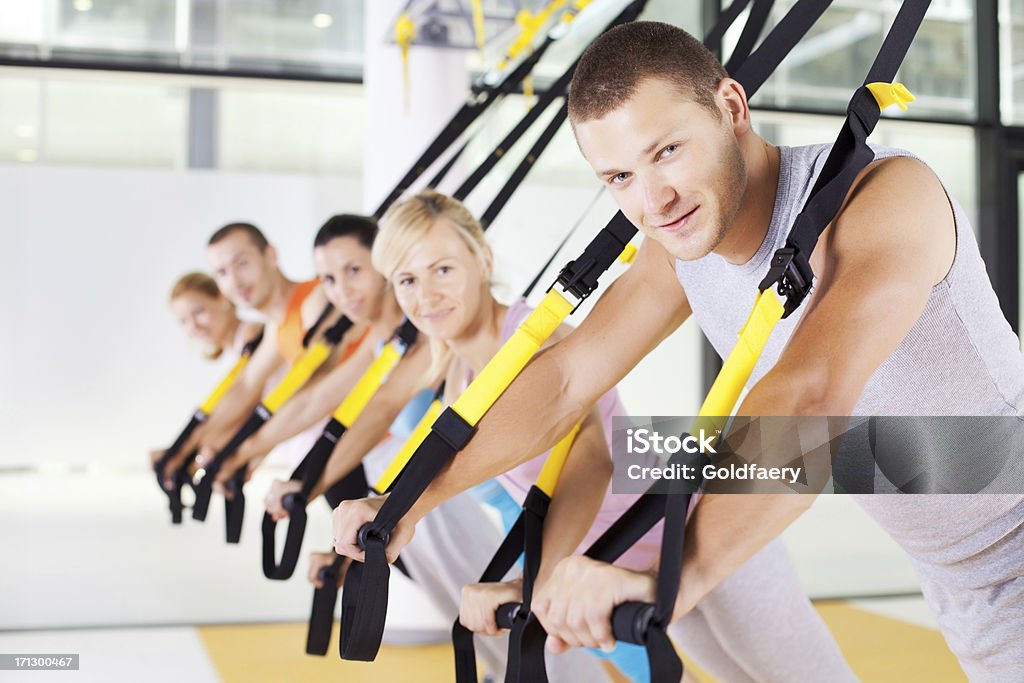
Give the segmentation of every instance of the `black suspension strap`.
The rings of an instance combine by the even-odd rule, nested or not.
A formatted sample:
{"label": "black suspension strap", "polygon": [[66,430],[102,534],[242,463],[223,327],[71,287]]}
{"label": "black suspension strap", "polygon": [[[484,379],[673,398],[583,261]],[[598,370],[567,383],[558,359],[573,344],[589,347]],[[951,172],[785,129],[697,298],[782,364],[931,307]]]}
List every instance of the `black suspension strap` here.
{"label": "black suspension strap", "polygon": [[[351,425],[357,419],[391,371],[405,355],[416,340],[419,331],[407,318],[395,331],[391,339],[332,415],[319,438],[291,475],[290,480],[301,481],[301,490],[284,496],[282,503],[288,514],[287,534],[280,562],[276,559],[276,522],[267,511],[264,515],[262,525],[263,548],[262,563],[264,576],[274,580],[284,580],[292,576],[299,557],[307,521],[306,509],[310,494],[322,477],[328,461],[337,444]],[[358,492],[358,497],[364,497],[366,489]]]}
{"label": "black suspension strap", "polygon": [[[321,569],[318,575],[322,587],[315,589],[308,627],[306,653],[314,655],[325,655],[330,641],[338,588],[337,584],[342,570],[349,558],[338,555],[331,564]],[[429,433],[430,427],[442,409],[441,404],[445,386],[443,381],[434,395],[433,401],[388,469],[375,484],[372,491],[381,494],[388,490],[400,475],[403,466],[411,457],[416,447]],[[333,509],[343,500],[357,497],[332,491],[324,495]],[[409,577],[409,573],[398,558],[395,563],[396,567]]]}
{"label": "black suspension strap", "polygon": [[238,360],[226,376],[196,410],[185,427],[172,444],[164,453],[154,466],[157,482],[163,492],[167,495],[173,524],[182,524],[184,506],[181,496],[181,491],[186,484],[192,482],[187,472],[196,454],[192,452],[182,464],[170,473],[171,489],[164,488],[163,473],[168,464],[177,456],[199,426],[205,422],[221,399],[227,392],[241,373],[263,338],[262,328],[258,335],[245,344]]}
{"label": "black suspension strap", "polygon": [[[337,345],[352,326],[352,322],[343,315],[335,324],[324,332],[323,339],[314,343],[268,396],[264,398],[229,441],[204,468],[204,475],[196,487],[196,499],[193,511],[193,519],[205,521],[212,495],[212,483],[225,461],[236,452],[240,445],[263,426],[288,398],[297,392],[330,355],[332,348]],[[227,539],[228,543],[237,543],[240,538],[245,506],[245,501],[242,489],[246,468],[241,467],[226,485],[233,495],[225,500]]]}
{"label": "black suspension strap", "polygon": [[[447,151],[485,110],[505,95],[516,92],[523,81],[531,72],[551,45],[559,39],[559,34],[553,31],[549,33],[537,48],[513,69],[505,74],[498,82],[489,85],[487,76],[474,87],[469,97],[403,177],[373,214],[378,220],[394,202]],[[464,145],[452,157],[430,185],[435,186],[444,176],[464,149]]]}

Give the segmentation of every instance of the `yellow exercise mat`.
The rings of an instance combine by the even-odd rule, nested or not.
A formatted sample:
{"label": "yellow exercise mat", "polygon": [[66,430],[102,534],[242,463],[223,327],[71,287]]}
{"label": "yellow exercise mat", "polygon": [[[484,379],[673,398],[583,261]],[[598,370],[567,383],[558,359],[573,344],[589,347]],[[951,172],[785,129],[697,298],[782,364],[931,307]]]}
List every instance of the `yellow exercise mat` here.
{"label": "yellow exercise mat", "polygon": [[307,623],[257,625],[211,626],[197,628],[211,660],[224,683],[339,683],[381,683],[387,681],[416,681],[420,683],[450,683],[455,679],[453,654],[450,643],[424,646],[383,646],[375,662],[370,663],[341,660],[337,652],[337,623],[334,627],[332,646],[324,658],[304,654],[307,631]]}

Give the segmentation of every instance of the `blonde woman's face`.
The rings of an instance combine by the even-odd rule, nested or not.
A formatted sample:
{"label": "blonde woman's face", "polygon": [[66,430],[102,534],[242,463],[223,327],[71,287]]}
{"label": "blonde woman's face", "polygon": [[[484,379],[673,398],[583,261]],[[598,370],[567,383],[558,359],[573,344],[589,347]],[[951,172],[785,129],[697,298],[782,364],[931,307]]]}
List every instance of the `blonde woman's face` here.
{"label": "blonde woman's face", "polygon": [[371,252],[353,236],[337,237],[314,249],[314,261],[318,275],[324,286],[329,300],[350,319],[358,323],[374,319],[379,315],[386,291],[387,280],[373,268],[371,262]]}
{"label": "blonde woman's face", "polygon": [[431,228],[404,256],[390,278],[400,307],[421,332],[430,337],[445,341],[461,338],[475,329],[485,297],[489,297],[489,274],[487,266],[477,254],[473,253],[447,218],[442,217],[437,220]]}
{"label": "blonde woman's face", "polygon": [[230,344],[230,339],[236,319],[229,302],[222,297],[216,299],[198,292],[186,291],[173,298],[170,303],[170,308],[187,336],[211,348],[222,347]]}

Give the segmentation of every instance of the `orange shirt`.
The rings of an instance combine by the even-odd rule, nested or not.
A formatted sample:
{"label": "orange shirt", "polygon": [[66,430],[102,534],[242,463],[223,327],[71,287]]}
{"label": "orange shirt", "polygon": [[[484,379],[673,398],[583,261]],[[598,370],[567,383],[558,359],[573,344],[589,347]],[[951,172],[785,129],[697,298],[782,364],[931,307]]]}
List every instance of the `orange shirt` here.
{"label": "orange shirt", "polygon": [[301,313],[302,304],[319,283],[317,279],[307,281],[297,284],[289,301],[283,322],[278,326],[277,333],[278,349],[289,365],[293,365],[302,355],[305,350],[302,344],[305,333]]}
{"label": "orange shirt", "polygon": [[338,362],[338,366],[347,361],[358,349],[366,338],[371,330],[371,326],[367,325],[364,331],[360,336],[345,347],[340,355]]}

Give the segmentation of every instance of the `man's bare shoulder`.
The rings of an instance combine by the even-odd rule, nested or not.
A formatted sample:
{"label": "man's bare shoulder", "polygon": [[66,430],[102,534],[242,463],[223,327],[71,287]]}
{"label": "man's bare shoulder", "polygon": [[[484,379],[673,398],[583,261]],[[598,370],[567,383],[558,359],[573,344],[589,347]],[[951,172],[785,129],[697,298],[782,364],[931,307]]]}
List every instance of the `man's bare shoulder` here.
{"label": "man's bare shoulder", "polygon": [[871,163],[860,173],[828,232],[823,237],[829,270],[848,262],[858,262],[866,258],[912,260],[917,271],[933,285],[941,281],[951,267],[956,245],[954,221],[951,204],[941,183],[932,170],[920,160],[910,157],[889,157]]}

